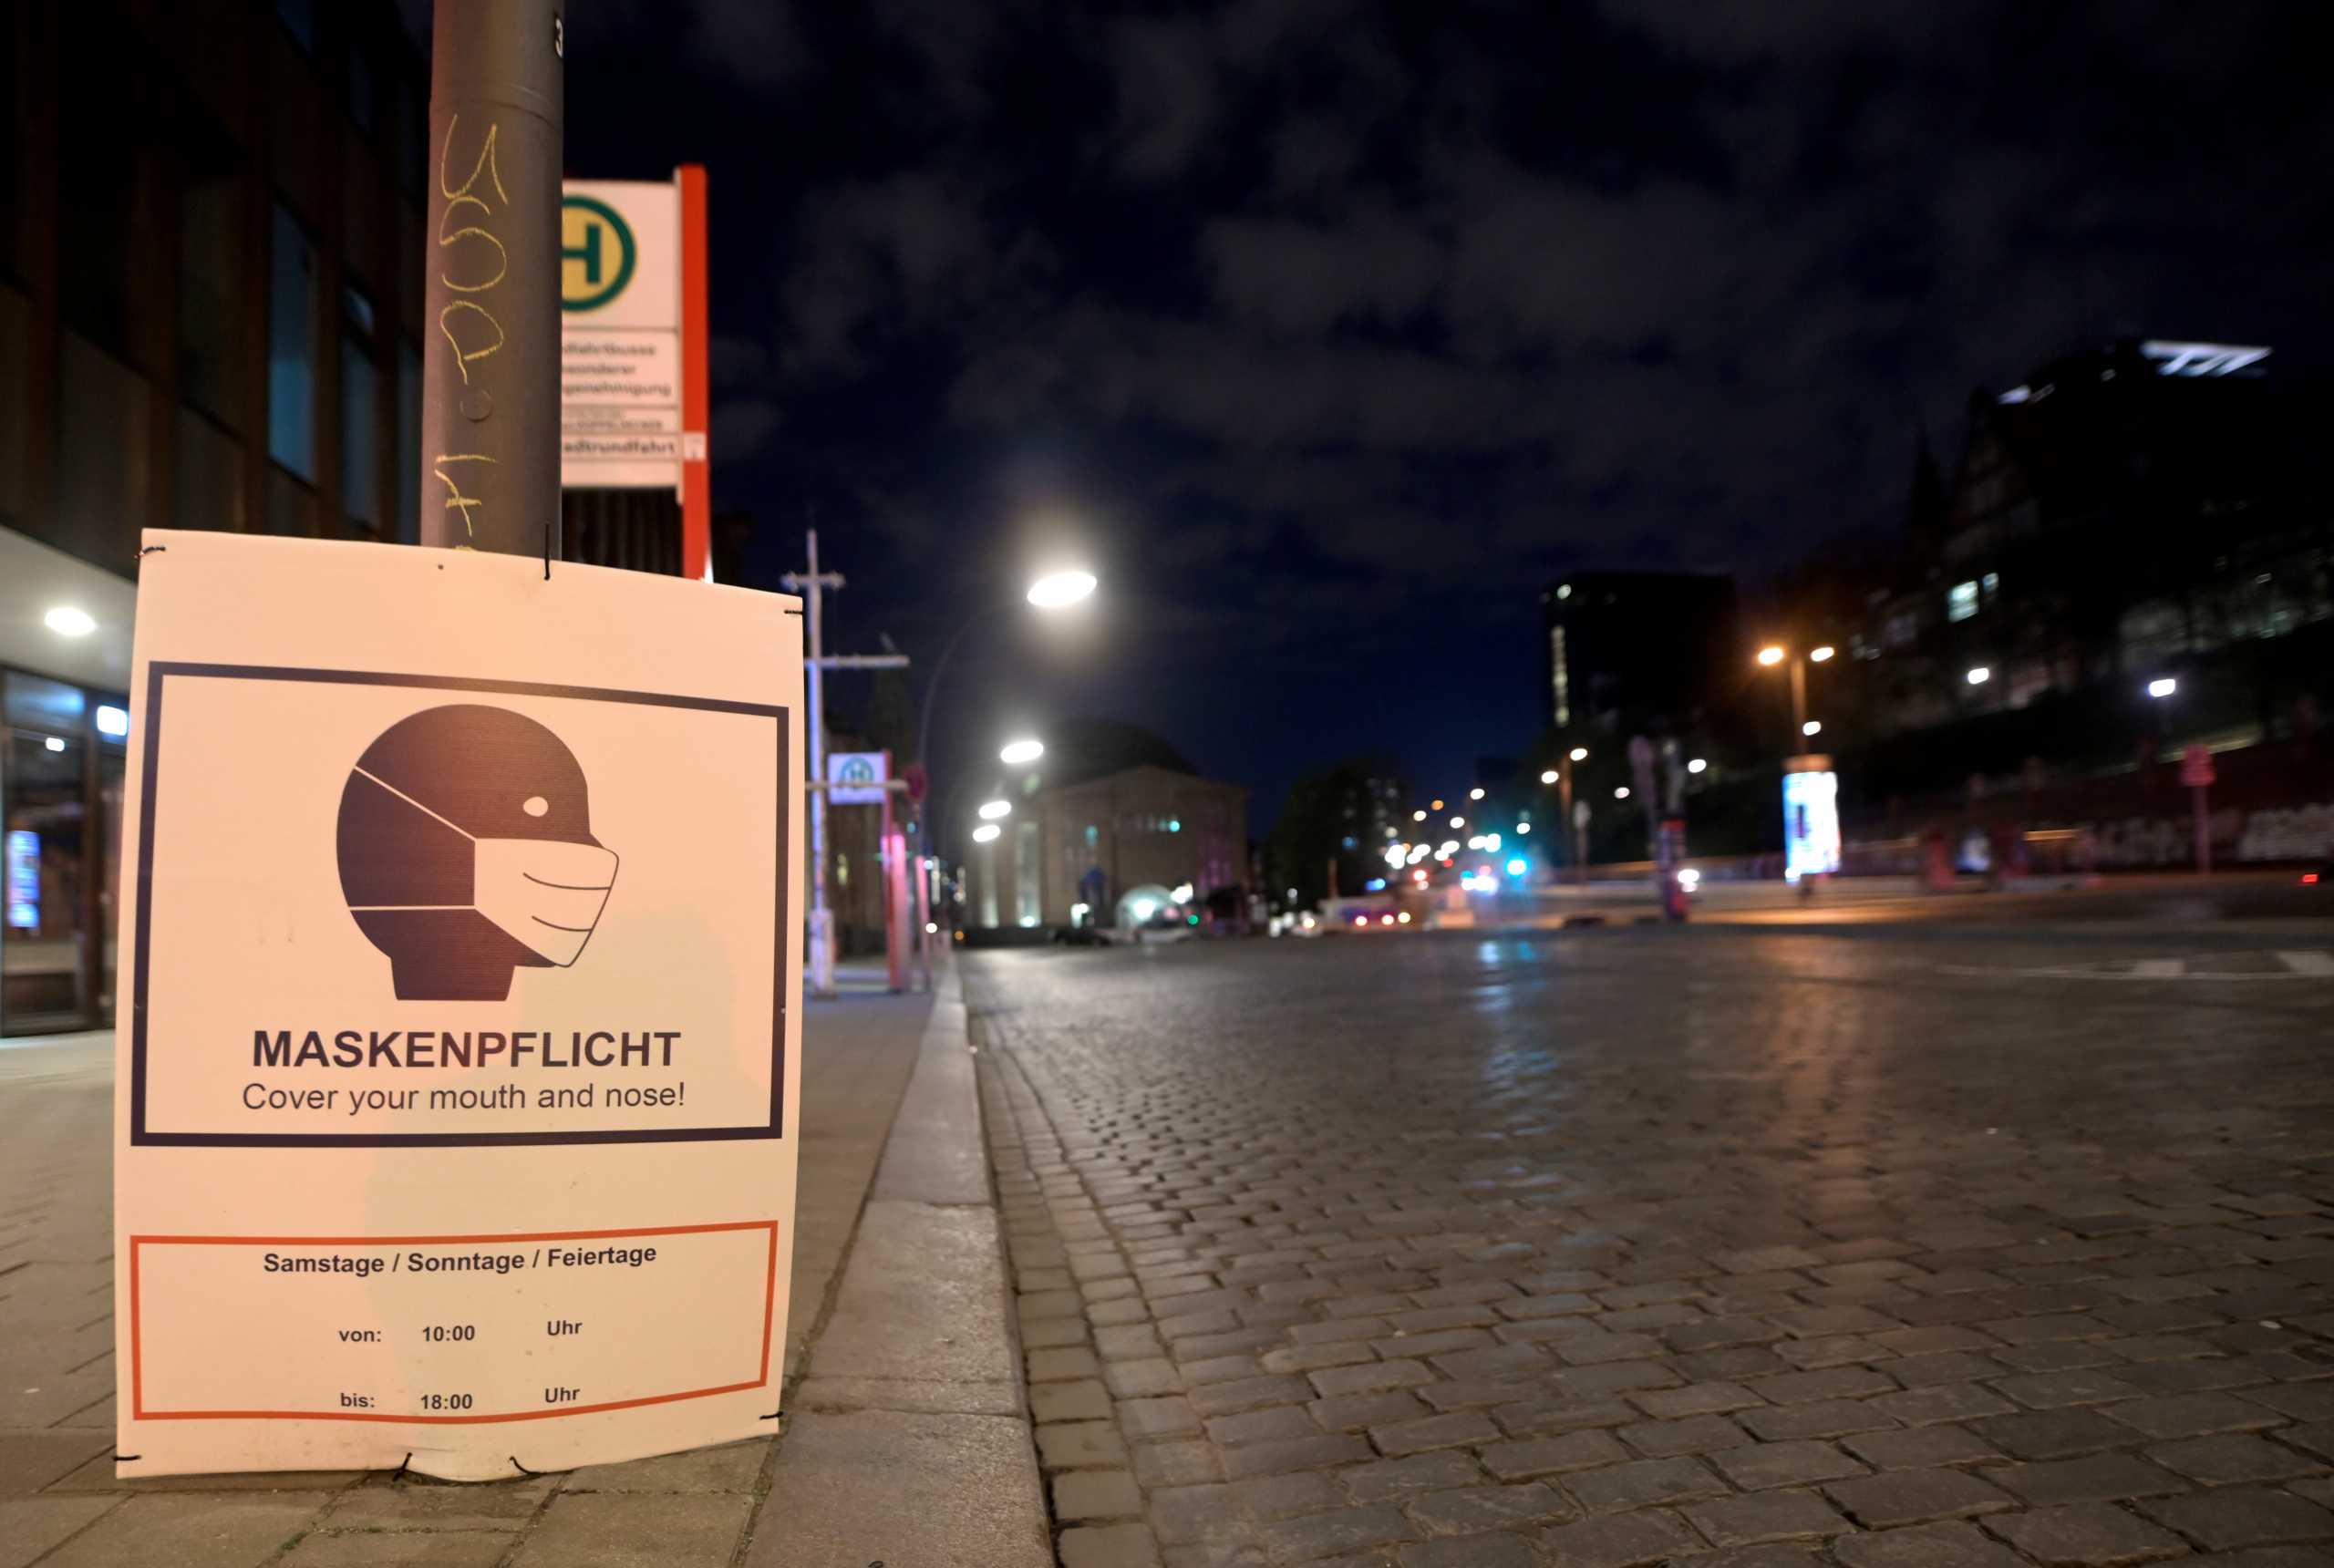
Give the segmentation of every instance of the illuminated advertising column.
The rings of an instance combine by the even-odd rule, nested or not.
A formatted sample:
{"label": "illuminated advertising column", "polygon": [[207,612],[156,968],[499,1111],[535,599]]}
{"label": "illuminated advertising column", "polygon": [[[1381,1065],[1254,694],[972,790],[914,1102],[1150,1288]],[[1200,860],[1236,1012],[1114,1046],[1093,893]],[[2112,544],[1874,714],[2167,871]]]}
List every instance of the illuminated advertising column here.
{"label": "illuminated advertising column", "polygon": [[1795,883],[1804,876],[1837,873],[1841,861],[1841,836],[1837,805],[1837,779],[1829,756],[1817,754],[1785,758],[1782,781],[1787,880]]}

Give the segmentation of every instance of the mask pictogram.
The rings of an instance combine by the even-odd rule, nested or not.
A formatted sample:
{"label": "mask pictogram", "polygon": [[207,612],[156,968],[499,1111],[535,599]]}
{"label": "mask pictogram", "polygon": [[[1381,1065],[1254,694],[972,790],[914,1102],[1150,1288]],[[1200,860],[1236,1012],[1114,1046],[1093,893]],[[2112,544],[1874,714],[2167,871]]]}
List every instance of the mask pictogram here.
{"label": "mask pictogram", "polygon": [[507,709],[463,703],[428,709],[398,722],[374,741],[350,770],[338,811],[337,858],[344,895],[361,931],[390,961],[396,995],[402,1000],[502,1000],[517,966],[571,966],[580,958],[612,889],[619,859],[590,832],[586,779],[572,751],[545,726]]}

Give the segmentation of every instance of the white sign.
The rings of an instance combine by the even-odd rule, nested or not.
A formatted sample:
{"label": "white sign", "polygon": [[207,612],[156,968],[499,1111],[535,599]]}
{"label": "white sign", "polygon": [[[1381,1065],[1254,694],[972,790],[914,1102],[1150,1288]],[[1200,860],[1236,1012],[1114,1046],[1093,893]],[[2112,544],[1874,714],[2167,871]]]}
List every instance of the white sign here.
{"label": "white sign", "polygon": [[470,552],[152,531],[139,594],[124,877],[124,1007],[115,1128],[119,1474],[397,1467],[469,1480],[616,1460],[768,1432],[782,1374],[799,1123],[799,886],[800,624],[781,597],[635,573]]}
{"label": "white sign", "polygon": [[885,796],[889,754],[882,751],[831,754],[828,758],[829,802],[835,805],[882,804]]}
{"label": "white sign", "polygon": [[682,228],[679,188],[674,182],[565,181],[562,211],[563,376],[562,379],[563,485],[567,488],[676,488],[683,460]]}

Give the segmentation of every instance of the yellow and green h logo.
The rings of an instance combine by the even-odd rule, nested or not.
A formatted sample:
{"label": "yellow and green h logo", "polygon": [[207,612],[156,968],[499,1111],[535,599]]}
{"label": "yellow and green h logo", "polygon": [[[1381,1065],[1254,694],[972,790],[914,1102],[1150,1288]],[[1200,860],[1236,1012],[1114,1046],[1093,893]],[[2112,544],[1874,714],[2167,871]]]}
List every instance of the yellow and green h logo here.
{"label": "yellow and green h logo", "polygon": [[569,194],[563,199],[561,270],[563,311],[578,312],[594,310],[617,297],[632,279],[637,258],[635,236],[619,214],[606,204],[591,197]]}

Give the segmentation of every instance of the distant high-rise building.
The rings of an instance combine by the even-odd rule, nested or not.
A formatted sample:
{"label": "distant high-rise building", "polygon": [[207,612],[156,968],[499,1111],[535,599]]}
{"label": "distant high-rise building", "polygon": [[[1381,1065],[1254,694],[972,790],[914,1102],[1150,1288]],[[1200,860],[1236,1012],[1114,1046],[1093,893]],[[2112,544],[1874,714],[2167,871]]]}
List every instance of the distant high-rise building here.
{"label": "distant high-rise building", "polygon": [[1610,733],[1677,733],[1699,727],[1737,675],[1741,655],[1735,586],[1731,576],[1674,573],[1596,572],[1568,575],[1542,593],[1546,647],[1546,710],[1551,726],[1560,733],[1591,729]]}

